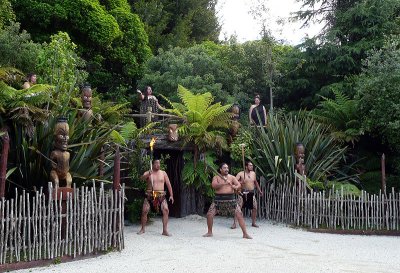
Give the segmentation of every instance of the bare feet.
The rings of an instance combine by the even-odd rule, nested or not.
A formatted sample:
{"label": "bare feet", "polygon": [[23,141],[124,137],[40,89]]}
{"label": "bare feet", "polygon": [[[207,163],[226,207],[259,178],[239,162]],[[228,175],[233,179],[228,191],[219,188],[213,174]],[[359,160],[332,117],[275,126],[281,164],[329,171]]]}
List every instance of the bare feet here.
{"label": "bare feet", "polygon": [[142,229],[138,232],[136,233],[139,235],[140,235],[146,232],[144,231],[146,230]]}
{"label": "bare feet", "polygon": [[211,237],[214,235],[211,233],[207,233],[202,236],[204,237]]}
{"label": "bare feet", "polygon": [[252,237],[247,234],[245,234],[244,233],[243,238],[248,239],[252,239]]}
{"label": "bare feet", "polygon": [[162,235],[167,236],[171,236],[171,234],[166,231],[163,231]]}
{"label": "bare feet", "polygon": [[231,227],[231,229],[236,229],[236,224],[233,224]]}
{"label": "bare feet", "polygon": [[255,224],[257,223],[252,223],[252,227],[254,227],[259,228],[259,225]]}

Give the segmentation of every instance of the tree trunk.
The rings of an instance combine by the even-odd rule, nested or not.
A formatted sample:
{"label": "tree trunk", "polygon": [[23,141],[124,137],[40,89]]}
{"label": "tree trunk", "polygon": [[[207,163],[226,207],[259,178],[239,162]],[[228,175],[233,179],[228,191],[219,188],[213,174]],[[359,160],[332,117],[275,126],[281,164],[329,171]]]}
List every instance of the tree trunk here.
{"label": "tree trunk", "polygon": [[0,198],[4,197],[5,195],[5,190],[6,178],[7,168],[8,154],[10,145],[10,141],[7,129],[3,128],[0,131],[5,133],[1,138],[3,143],[3,147],[1,155],[0,164]]}

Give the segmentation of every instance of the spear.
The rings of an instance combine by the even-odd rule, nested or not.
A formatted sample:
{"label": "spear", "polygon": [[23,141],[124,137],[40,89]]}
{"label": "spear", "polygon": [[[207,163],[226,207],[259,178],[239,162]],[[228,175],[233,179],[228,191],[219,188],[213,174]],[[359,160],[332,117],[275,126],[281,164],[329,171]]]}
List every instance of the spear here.
{"label": "spear", "polygon": [[243,172],[243,181],[244,183],[245,175],[245,153],[244,149],[246,145],[245,143],[242,143],[238,145],[241,147],[242,155]]}

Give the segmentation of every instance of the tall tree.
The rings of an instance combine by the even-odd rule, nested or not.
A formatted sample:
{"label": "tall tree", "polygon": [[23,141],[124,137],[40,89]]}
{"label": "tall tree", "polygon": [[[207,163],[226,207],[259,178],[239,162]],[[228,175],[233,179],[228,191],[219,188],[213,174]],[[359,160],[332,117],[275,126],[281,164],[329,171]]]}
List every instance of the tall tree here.
{"label": "tall tree", "polygon": [[160,47],[166,49],[170,46],[174,46],[187,47],[197,42],[201,42],[206,40],[217,41],[220,32],[220,28],[215,8],[217,0],[187,0],[183,1],[169,0],[131,0],[135,11],[140,17],[145,24],[145,27],[149,37],[150,44],[154,52]]}
{"label": "tall tree", "polygon": [[362,119],[364,127],[374,135],[380,136],[393,150],[398,152],[400,148],[400,71],[399,62],[400,64],[400,36],[395,36],[390,38],[382,49],[373,50],[364,62],[365,66],[362,73],[357,82],[358,95],[360,99],[360,105],[359,109]]}
{"label": "tall tree", "polygon": [[0,0],[0,29],[1,29],[15,19],[15,15],[12,9],[12,8],[11,4],[9,0]]}
{"label": "tall tree", "polygon": [[[383,47],[385,36],[400,33],[400,27],[400,0],[303,0],[304,7],[311,7],[311,9],[299,13],[301,18],[308,20],[318,17],[326,23],[326,29],[316,38],[308,39],[299,46],[301,53],[293,51],[289,58],[305,58],[304,69],[293,74],[289,74],[285,80],[286,94],[291,93],[292,97],[300,93],[303,101],[302,107],[315,107],[319,100],[319,95],[327,96],[332,94],[330,84],[342,85],[342,91],[351,97],[355,95],[354,86],[354,76],[361,72],[361,63],[370,49]],[[301,85],[295,85],[288,90],[288,86],[293,78],[297,81],[302,78]],[[313,8],[319,4],[319,8]]]}

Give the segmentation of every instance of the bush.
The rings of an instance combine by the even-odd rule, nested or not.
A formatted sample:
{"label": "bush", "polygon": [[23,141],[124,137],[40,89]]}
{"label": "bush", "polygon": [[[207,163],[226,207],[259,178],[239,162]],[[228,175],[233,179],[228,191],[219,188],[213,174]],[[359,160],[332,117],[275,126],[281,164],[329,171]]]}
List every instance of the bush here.
{"label": "bush", "polygon": [[251,159],[264,177],[272,177],[277,179],[282,174],[289,176],[294,182],[294,166],[295,164],[294,151],[296,143],[300,142],[305,146],[306,150],[305,164],[307,176],[314,181],[324,181],[331,177],[335,177],[340,171],[340,165],[345,158],[346,147],[341,147],[328,132],[327,127],[318,123],[311,117],[307,114],[303,112],[284,115],[281,118],[276,115],[269,115],[269,128],[249,128],[252,132],[252,144],[251,148],[254,155]]}
{"label": "bush", "polygon": [[[21,31],[20,28],[20,23],[13,23],[3,29],[0,29],[0,67],[13,67],[22,71],[26,73],[35,72],[35,67],[38,61],[38,58],[42,50],[41,44],[33,42],[29,33],[25,30]],[[22,81],[19,88],[19,90],[22,86]]]}

